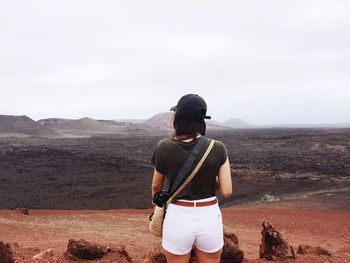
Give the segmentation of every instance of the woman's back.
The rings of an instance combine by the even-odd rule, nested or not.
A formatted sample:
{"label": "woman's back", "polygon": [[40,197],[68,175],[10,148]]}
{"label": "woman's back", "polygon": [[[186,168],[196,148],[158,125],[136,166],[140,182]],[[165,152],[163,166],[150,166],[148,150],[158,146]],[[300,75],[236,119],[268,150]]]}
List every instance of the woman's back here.
{"label": "woman's back", "polygon": [[[206,198],[215,196],[216,182],[216,177],[218,174],[220,168],[225,162],[227,158],[227,155],[225,147],[220,141],[215,141],[214,146],[201,168],[189,184],[176,198],[177,199],[193,200]],[[170,137],[162,140],[158,144],[151,159],[151,160],[157,171],[166,175],[166,178],[169,183],[169,189],[170,189],[179,171],[192,151],[198,139],[198,137],[190,142],[183,142]],[[209,139],[194,163],[197,164],[210,142]]]}

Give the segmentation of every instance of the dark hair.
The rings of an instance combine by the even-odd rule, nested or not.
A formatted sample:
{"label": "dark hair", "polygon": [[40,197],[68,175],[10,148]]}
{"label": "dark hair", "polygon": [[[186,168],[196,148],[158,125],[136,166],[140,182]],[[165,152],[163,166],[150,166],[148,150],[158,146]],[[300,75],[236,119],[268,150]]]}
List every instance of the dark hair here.
{"label": "dark hair", "polygon": [[178,137],[179,136],[185,136],[185,139],[190,138],[195,138],[198,134],[198,133],[204,136],[206,131],[206,126],[205,122],[203,118],[192,118],[180,111],[176,111],[173,117],[173,121],[174,135]]}

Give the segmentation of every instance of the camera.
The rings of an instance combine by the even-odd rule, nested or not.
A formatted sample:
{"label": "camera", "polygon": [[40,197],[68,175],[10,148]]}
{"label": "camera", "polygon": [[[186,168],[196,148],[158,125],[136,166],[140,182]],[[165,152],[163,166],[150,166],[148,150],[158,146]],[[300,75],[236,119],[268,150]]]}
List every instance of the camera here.
{"label": "camera", "polygon": [[152,200],[153,204],[154,204],[160,207],[163,207],[166,203],[170,197],[170,194],[166,191],[162,191],[155,193],[155,194],[153,198],[153,202]]}

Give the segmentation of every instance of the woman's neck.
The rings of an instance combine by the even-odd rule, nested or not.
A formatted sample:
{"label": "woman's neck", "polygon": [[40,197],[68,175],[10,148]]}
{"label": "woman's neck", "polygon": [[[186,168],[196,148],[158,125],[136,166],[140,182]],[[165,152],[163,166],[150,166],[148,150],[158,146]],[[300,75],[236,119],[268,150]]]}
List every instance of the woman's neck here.
{"label": "woman's neck", "polygon": [[197,138],[201,136],[200,134],[197,134],[195,138],[194,136],[194,138],[187,135],[174,136],[174,139],[178,141],[185,142],[190,142]]}

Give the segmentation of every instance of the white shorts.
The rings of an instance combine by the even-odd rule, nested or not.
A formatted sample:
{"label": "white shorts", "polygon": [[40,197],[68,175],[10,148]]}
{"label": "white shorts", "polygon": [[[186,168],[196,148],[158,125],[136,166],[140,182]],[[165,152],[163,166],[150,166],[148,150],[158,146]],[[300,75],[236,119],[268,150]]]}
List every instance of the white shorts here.
{"label": "white shorts", "polygon": [[[200,250],[207,253],[213,253],[218,251],[224,246],[222,215],[218,204],[200,207],[190,207],[180,206],[173,204],[169,204],[167,210],[163,226],[163,234],[162,245],[165,250],[176,255],[184,255],[190,252],[193,245]],[[214,200],[216,197],[205,198],[207,199],[193,200],[198,202]]]}

